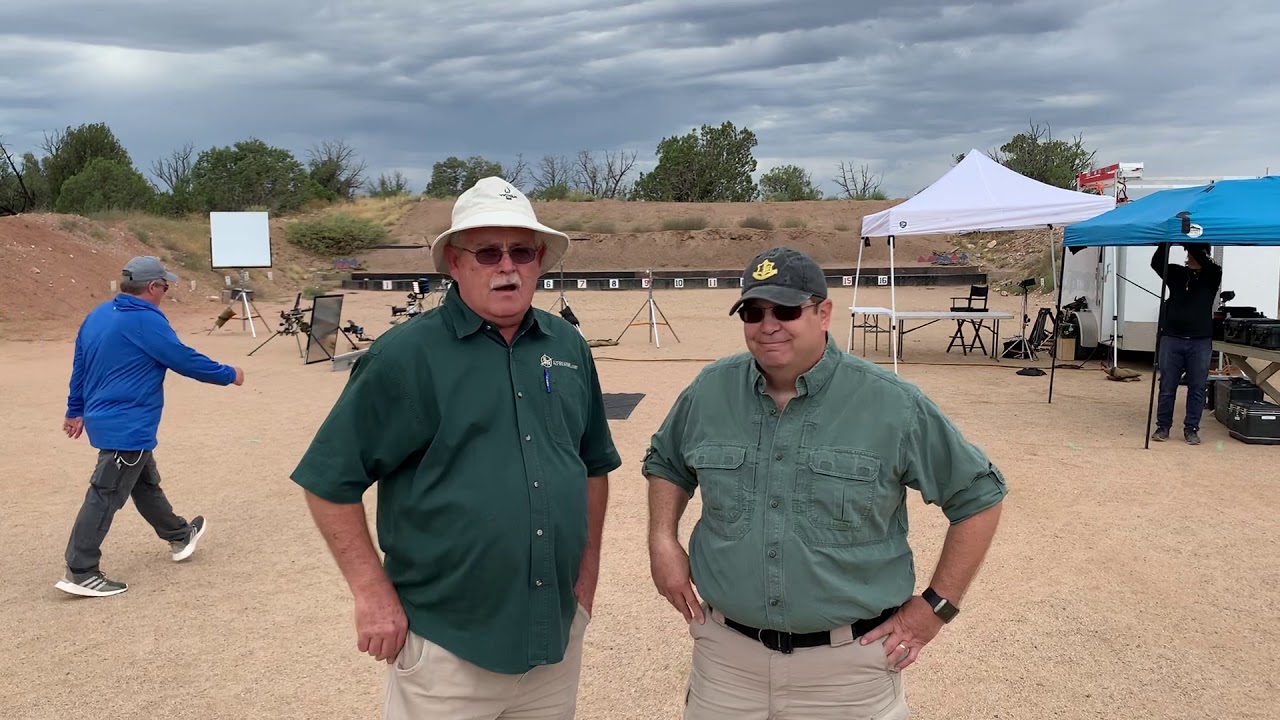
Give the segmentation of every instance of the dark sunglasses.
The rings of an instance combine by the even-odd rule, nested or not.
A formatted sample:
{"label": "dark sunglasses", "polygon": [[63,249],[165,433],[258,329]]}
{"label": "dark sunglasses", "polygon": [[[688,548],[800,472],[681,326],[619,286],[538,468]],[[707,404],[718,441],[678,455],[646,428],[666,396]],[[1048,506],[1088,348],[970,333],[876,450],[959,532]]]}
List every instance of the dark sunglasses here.
{"label": "dark sunglasses", "polygon": [[744,305],[738,311],[738,315],[744,323],[751,324],[762,322],[767,312],[771,312],[775,319],[781,322],[793,321],[799,318],[805,308],[817,306],[813,303],[807,303],[799,306],[775,305],[768,309],[754,305]]}
{"label": "dark sunglasses", "polygon": [[474,254],[477,262],[483,265],[495,265],[500,263],[504,254],[509,255],[514,263],[522,265],[533,262],[537,258],[538,248],[527,246],[518,246],[507,249],[496,247],[486,247],[475,251],[459,247],[458,249]]}

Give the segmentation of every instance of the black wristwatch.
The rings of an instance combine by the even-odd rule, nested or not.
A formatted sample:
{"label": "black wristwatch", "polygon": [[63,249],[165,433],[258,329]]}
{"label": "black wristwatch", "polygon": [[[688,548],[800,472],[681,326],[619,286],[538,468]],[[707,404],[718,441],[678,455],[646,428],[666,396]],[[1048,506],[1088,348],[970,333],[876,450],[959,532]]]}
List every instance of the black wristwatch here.
{"label": "black wristwatch", "polygon": [[936,615],[942,619],[944,623],[948,623],[958,615],[959,611],[958,607],[946,599],[937,594],[930,586],[922,592],[922,597],[933,610]]}

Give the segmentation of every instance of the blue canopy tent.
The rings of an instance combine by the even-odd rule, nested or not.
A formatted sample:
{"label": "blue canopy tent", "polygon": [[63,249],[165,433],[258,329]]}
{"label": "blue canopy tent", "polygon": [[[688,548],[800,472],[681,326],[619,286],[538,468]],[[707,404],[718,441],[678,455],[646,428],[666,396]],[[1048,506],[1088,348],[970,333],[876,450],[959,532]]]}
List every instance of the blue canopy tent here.
{"label": "blue canopy tent", "polygon": [[[1209,246],[1242,245],[1280,246],[1280,175],[1257,178],[1220,181],[1206,185],[1165,190],[1119,206],[1113,210],[1067,227],[1064,232],[1064,249],[1076,253],[1084,247],[1200,244]],[[1165,285],[1162,273],[1156,352],[1157,360],[1165,312]],[[1155,373],[1153,371],[1147,423],[1147,448],[1149,444],[1155,394]],[[1058,277],[1058,312],[1061,314],[1064,261]],[[1053,376],[1057,361],[1051,363],[1049,402],[1052,402]],[[1166,253],[1165,270],[1169,264]]]}

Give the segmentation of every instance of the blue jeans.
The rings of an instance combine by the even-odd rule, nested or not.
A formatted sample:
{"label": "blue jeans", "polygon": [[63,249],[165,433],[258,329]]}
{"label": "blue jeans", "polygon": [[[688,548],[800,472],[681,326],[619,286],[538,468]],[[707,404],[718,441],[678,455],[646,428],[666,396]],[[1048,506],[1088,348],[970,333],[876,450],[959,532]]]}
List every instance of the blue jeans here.
{"label": "blue jeans", "polygon": [[1160,340],[1158,363],[1159,369],[1159,393],[1156,424],[1158,428],[1171,429],[1176,395],[1185,371],[1187,389],[1186,414],[1184,420],[1184,430],[1199,430],[1200,418],[1206,403],[1206,394],[1209,368],[1212,356],[1212,338],[1188,339],[1164,336]]}

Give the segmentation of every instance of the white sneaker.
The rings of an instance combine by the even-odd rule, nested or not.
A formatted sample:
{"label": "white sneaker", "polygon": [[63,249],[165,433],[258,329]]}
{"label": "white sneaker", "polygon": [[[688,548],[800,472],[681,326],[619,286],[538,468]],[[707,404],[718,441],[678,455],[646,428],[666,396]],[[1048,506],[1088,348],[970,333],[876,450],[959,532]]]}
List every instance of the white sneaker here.
{"label": "white sneaker", "polygon": [[190,524],[187,538],[183,540],[170,542],[173,561],[178,562],[184,560],[193,554],[197,546],[198,541],[208,527],[202,516],[196,516]]}
{"label": "white sneaker", "polygon": [[75,575],[68,571],[63,579],[56,583],[55,588],[72,595],[87,597],[104,597],[124,593],[127,589],[127,584],[106,578],[103,572],[99,571],[82,575]]}

